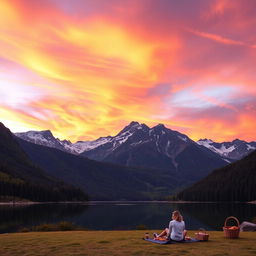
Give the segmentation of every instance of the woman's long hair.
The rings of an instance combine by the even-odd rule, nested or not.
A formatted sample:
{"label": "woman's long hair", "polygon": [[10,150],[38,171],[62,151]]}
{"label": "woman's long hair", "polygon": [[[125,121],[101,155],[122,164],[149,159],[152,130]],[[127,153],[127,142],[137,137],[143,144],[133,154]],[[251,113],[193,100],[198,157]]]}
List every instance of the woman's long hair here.
{"label": "woman's long hair", "polygon": [[175,220],[179,222],[180,222],[184,219],[183,218],[179,211],[175,210],[177,211],[175,211],[172,213],[174,220]]}

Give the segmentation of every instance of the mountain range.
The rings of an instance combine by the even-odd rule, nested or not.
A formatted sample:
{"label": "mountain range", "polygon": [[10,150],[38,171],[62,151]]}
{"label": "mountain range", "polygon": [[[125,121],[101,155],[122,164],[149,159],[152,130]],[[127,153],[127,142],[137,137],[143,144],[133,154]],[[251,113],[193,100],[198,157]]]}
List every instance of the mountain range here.
{"label": "mountain range", "polygon": [[19,133],[15,135],[30,142],[55,148],[84,157],[101,162],[107,162],[129,167],[133,167],[168,170],[170,174],[183,180],[187,183],[193,182],[205,176],[213,169],[226,165],[229,161],[211,150],[198,144],[185,135],[167,128],[162,124],[150,128],[144,124],[136,122],[131,122],[115,136],[102,137],[94,141],[80,141],[73,144],[68,141],[61,141],[53,137],[50,131]]}
{"label": "mountain range", "polygon": [[197,144],[186,135],[167,128],[162,124],[150,128],[144,124],[141,124],[137,122],[132,122],[116,135],[116,136],[109,138],[108,142],[89,150],[84,151],[80,155],[99,161],[110,162],[128,166],[136,166],[148,168],[165,169],[178,176],[184,178],[188,181],[194,181],[205,176],[213,169],[227,164],[227,162],[218,155],[208,149]]}
{"label": "mountain range", "polygon": [[[101,137],[93,141],[77,141],[76,143],[72,143],[68,140],[61,140],[53,136],[50,130],[40,131],[31,131],[19,133],[15,133],[16,136],[32,143],[58,149],[69,153],[78,155],[81,154],[93,159],[112,161],[109,156],[111,152],[112,152],[119,148],[123,144],[130,145],[130,147],[135,147],[153,140],[157,148],[158,142],[162,141],[168,136],[162,136],[167,133],[169,134],[172,132],[180,140],[191,142],[188,136],[171,130],[160,124],[154,127],[150,128],[144,124],[142,124],[133,121],[115,136]],[[230,142],[215,142],[209,139],[199,139],[196,143],[209,149],[220,156],[227,161],[231,161],[238,160],[249,154],[251,152],[256,149],[256,141],[248,142],[242,140],[236,139]],[[170,152],[164,151],[163,148],[158,150],[166,155],[170,155]],[[93,153],[97,151],[97,156]],[[164,145],[167,146],[172,147],[172,145]],[[171,150],[175,151],[175,147]]]}
{"label": "mountain range", "polygon": [[[205,177],[214,170],[227,165],[237,157],[248,154],[254,147],[254,142],[250,143],[236,140],[229,144],[218,144],[206,139],[195,142],[186,135],[167,128],[162,124],[150,128],[144,124],[136,122],[131,122],[115,136],[102,137],[94,141],[80,141],[73,143],[55,138],[49,130],[40,132],[34,131],[23,133],[18,133],[11,137],[19,148],[20,154],[10,152],[6,155],[15,162],[10,164],[14,166],[20,155],[25,155],[27,160],[33,165],[35,169],[54,180],[61,180],[68,184],[79,188],[89,195],[90,199],[97,200],[158,200],[165,199],[170,195],[187,187]],[[8,139],[1,144],[3,152],[8,148]],[[233,152],[236,148],[240,155],[236,154],[229,156],[226,151]]]}
{"label": "mountain range", "polygon": [[57,138],[55,138],[50,130],[46,130],[42,131],[32,131],[17,133],[15,133],[16,136],[22,139],[35,144],[49,147],[58,149],[63,151],[69,153],[77,155],[85,151],[90,150],[101,145],[102,144],[109,141],[110,138],[112,138],[111,136],[100,138],[94,141],[79,141],[75,143],[72,143],[68,140],[61,140]]}
{"label": "mountain range", "polygon": [[29,156],[31,160],[42,168],[50,175],[63,180],[84,190],[94,200],[144,200],[163,199],[167,196],[189,185],[205,176],[215,168],[229,164],[222,157],[203,146],[199,145],[187,136],[176,131],[171,130],[160,124],[152,128],[137,122],[132,122],[115,136],[102,137],[95,141],[87,142],[80,141],[73,144],[66,140],[62,141],[55,138],[50,131],[19,133],[17,139],[23,149]]}

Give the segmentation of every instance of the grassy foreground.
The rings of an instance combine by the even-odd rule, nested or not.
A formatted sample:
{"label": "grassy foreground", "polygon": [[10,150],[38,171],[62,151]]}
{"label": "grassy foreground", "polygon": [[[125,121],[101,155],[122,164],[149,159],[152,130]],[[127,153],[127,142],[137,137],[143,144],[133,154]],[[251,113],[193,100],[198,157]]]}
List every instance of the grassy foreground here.
{"label": "grassy foreground", "polygon": [[[247,256],[256,255],[256,232],[246,232],[240,233],[240,238],[235,240],[224,238],[223,233],[215,231],[209,232],[210,236],[210,240],[206,242],[188,244],[178,244],[160,245],[147,242],[141,239],[144,235],[145,231],[68,231],[64,232],[38,232],[20,233],[0,234],[0,255],[7,256],[47,256],[62,256],[109,255],[113,256],[118,255],[170,255],[175,256],[186,255],[229,256]],[[194,237],[194,232],[189,230],[188,235]],[[150,233],[155,232],[150,230]]]}

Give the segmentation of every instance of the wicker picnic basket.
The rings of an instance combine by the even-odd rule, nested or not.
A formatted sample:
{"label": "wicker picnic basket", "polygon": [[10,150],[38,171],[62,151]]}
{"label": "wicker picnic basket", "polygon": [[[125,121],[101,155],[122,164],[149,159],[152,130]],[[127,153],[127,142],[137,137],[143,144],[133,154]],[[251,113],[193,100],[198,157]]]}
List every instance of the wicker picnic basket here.
{"label": "wicker picnic basket", "polygon": [[[223,229],[225,237],[228,238],[232,238],[230,239],[237,238],[239,237],[240,228],[240,224],[239,221],[236,217],[232,216],[231,216],[227,218],[226,218]],[[227,222],[232,219],[236,221],[237,226],[227,226]]]}
{"label": "wicker picnic basket", "polygon": [[209,233],[208,235],[204,229],[198,229],[200,230],[196,233],[195,234],[195,239],[202,241],[208,241],[209,237]]}

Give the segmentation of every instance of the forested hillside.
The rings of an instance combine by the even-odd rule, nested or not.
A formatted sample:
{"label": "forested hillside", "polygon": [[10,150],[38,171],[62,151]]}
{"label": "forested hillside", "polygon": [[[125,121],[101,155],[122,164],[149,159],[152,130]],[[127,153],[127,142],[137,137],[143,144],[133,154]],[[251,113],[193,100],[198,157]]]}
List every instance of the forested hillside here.
{"label": "forested hillside", "polygon": [[244,158],[234,163],[222,168],[218,169],[214,171],[209,175],[191,187],[184,190],[175,196],[175,199],[182,200],[205,201],[251,201],[256,200],[256,150]]}
{"label": "forested hillside", "polygon": [[51,201],[74,200],[88,200],[87,196],[81,190],[58,180],[48,175],[40,168],[33,164],[29,158],[16,141],[10,131],[0,122],[0,198],[2,199],[6,197],[16,199],[14,198],[26,199],[34,201]]}

